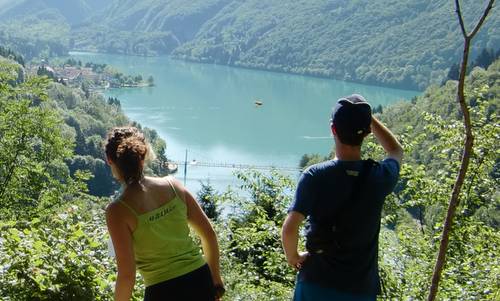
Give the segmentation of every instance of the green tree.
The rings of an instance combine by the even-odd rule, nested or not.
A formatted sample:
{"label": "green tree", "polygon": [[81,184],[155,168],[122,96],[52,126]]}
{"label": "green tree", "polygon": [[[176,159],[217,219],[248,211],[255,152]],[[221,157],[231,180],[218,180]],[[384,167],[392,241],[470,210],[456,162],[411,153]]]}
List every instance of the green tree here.
{"label": "green tree", "polygon": [[299,167],[303,169],[311,165],[327,160],[327,158],[322,156],[318,154],[304,154],[301,158],[299,163]]}
{"label": "green tree", "polygon": [[12,85],[13,79],[12,74],[0,72],[0,201],[1,205],[0,216],[21,218],[34,214],[42,209],[56,205],[66,198],[77,193],[80,187],[69,175],[69,171],[64,161],[71,157],[73,142],[62,138],[61,131],[62,120],[59,115],[45,104],[48,100],[47,89],[48,83],[46,79],[36,77],[20,84]]}
{"label": "green tree", "polygon": [[213,186],[211,186],[209,180],[205,183],[200,181],[201,189],[197,193],[197,199],[202,208],[205,213],[211,220],[215,221],[219,220],[220,214],[220,209],[217,202],[218,195]]}
{"label": "green tree", "polygon": [[[428,292],[428,279],[432,276],[433,265],[439,242],[439,235],[443,228],[442,222],[455,178],[461,152],[461,143],[464,137],[460,121],[447,119],[438,115],[422,112],[426,124],[424,133],[415,134],[415,128],[409,128],[403,139],[408,153],[412,153],[411,148],[419,148],[421,141],[432,140],[432,146],[428,151],[436,154],[433,160],[437,161],[438,167],[434,169],[422,164],[404,164],[401,173],[401,182],[405,184],[385,202],[386,221],[395,224],[394,231],[383,231],[381,237],[381,262],[382,276],[385,287],[383,298],[400,300],[412,297],[419,299],[426,299]],[[500,132],[496,125],[499,119],[494,110],[498,105],[498,98],[491,98],[491,89],[486,86],[469,92],[469,98],[475,100],[475,106],[471,108],[472,127],[476,140],[475,151],[471,159],[472,173],[468,174],[464,181],[465,190],[461,192],[462,202],[458,208],[459,213],[454,222],[448,251],[449,257],[443,272],[448,276],[441,281],[439,297],[444,299],[459,300],[496,300],[499,296],[495,289],[496,281],[500,274],[499,259],[494,254],[500,245],[500,235],[496,228],[482,220],[481,209],[499,210],[500,202],[495,196],[498,192],[498,177],[491,177],[495,168],[498,154],[494,145]],[[423,218],[407,213],[418,207],[423,209]],[[478,279],[477,274],[483,275]]]}
{"label": "green tree", "polygon": [[221,244],[223,277],[228,289],[228,300],[235,300],[290,300],[294,279],[294,271],[288,267],[282,249],[280,239],[280,231],[290,202],[293,189],[293,184],[292,180],[276,171],[265,173],[250,170],[238,172],[236,175],[241,182],[242,196],[230,190],[220,196],[221,203],[232,209],[225,220],[219,222],[217,228],[219,239]]}
{"label": "green tree", "polygon": [[49,71],[46,67],[39,67],[37,70],[37,75],[40,76],[46,76],[52,79],[54,78],[54,76],[53,72]]}

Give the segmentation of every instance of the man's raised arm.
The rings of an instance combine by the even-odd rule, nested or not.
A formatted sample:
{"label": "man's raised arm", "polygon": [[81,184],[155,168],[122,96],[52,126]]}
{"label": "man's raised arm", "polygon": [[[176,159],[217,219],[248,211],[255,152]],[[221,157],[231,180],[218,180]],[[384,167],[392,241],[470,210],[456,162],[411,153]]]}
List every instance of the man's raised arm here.
{"label": "man's raised arm", "polygon": [[376,117],[372,116],[371,131],[387,153],[389,157],[395,159],[400,165],[403,157],[403,149],[401,145],[389,129],[382,124]]}

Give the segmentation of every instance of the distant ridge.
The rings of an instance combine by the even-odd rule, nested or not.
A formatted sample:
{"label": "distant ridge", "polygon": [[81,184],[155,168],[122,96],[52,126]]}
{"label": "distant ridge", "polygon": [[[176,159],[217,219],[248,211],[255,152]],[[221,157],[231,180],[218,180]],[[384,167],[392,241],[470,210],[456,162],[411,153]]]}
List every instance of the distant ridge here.
{"label": "distant ridge", "polygon": [[98,12],[105,9],[109,3],[108,1],[88,0],[20,0],[0,0],[0,20],[5,21],[18,18],[28,17],[34,14],[38,14],[41,12],[50,10],[55,11],[65,18],[68,24],[73,25],[77,25],[83,22],[85,19]]}
{"label": "distant ridge", "polygon": [[[433,83],[441,83],[446,76],[451,65],[458,61],[461,51],[461,38],[452,3],[448,0],[375,0],[371,1],[353,0],[310,0],[306,1],[254,0],[113,0],[106,1],[88,0],[32,0],[28,1],[0,0],[0,24],[10,18],[20,19],[35,15],[37,19],[42,18],[40,12],[49,10],[65,19],[71,30],[60,39],[66,39],[67,48],[88,51],[152,56],[170,54],[177,58],[186,60],[317,76],[408,89],[422,89]],[[484,47],[497,52],[500,48],[500,11],[494,8],[480,34],[475,38],[472,53],[472,60]],[[482,0],[461,0],[468,25],[475,21],[475,17],[484,5]]]}

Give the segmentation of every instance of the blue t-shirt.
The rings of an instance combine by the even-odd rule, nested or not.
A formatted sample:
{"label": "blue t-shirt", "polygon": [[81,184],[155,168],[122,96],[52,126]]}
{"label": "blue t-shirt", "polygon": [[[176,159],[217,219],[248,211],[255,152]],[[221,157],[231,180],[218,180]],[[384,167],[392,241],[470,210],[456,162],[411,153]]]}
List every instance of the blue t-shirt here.
{"label": "blue t-shirt", "polygon": [[[399,164],[396,160],[388,158],[373,165],[356,192],[356,201],[351,199],[357,178],[363,165],[363,161],[349,161],[333,160],[313,165],[303,172],[299,180],[294,201],[290,210],[299,212],[307,218],[308,226],[306,232],[306,238],[311,229],[334,225],[341,230],[342,235],[335,236],[339,243],[335,250],[322,253],[311,252],[298,275],[298,281],[312,282],[323,286],[357,294],[370,295],[380,294],[380,281],[378,273],[378,237],[380,229],[381,212],[385,198],[395,188],[399,175]],[[347,202],[353,202],[350,206]]]}

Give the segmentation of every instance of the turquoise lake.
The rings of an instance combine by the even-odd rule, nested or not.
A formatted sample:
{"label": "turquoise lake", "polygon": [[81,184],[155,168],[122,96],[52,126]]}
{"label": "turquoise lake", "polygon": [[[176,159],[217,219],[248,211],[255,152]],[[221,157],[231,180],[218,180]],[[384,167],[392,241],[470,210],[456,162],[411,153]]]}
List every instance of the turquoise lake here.
{"label": "turquoise lake", "polygon": [[[146,78],[151,74],[155,81],[155,87],[111,89],[104,91],[105,95],[118,98],[126,115],[145,126],[154,128],[167,143],[167,158],[177,162],[184,162],[187,149],[189,163],[187,168],[186,187],[195,192],[200,188],[200,181],[208,181],[218,190],[224,190],[229,185],[238,184],[232,166],[255,166],[285,168],[284,172],[297,177],[298,171],[288,170],[298,166],[301,156],[306,153],[329,154],[334,144],[330,133],[329,122],[331,108],[338,98],[355,93],[362,94],[373,106],[390,104],[402,100],[409,100],[420,92],[393,89],[311,77],[237,68],[208,64],[200,64],[174,60],[167,57],[143,57],[86,53],[72,53],[73,58],[86,62],[105,63],[115,67],[124,73],[132,75],[140,74]],[[179,180],[184,181],[184,167],[180,165],[176,176]],[[256,105],[255,101],[262,102],[261,106]]]}

